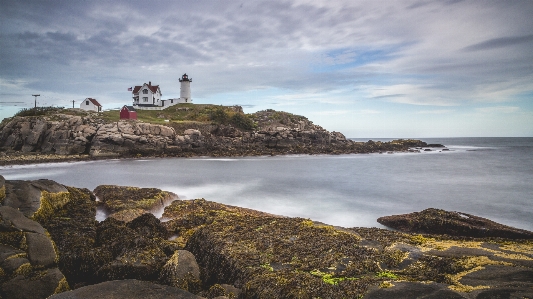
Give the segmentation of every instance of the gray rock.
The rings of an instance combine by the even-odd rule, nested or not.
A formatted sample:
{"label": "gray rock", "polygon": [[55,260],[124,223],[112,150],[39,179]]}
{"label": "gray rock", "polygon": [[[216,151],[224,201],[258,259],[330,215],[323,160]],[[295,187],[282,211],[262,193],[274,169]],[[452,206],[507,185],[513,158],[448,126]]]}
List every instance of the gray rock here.
{"label": "gray rock", "polygon": [[533,298],[533,288],[517,288],[513,287],[511,288],[499,288],[484,290],[478,293],[475,299],[498,299],[502,298],[509,299],[516,299]]}
{"label": "gray rock", "polygon": [[0,261],[3,261],[7,259],[7,258],[17,254],[23,253],[25,252],[21,250],[8,245],[2,244],[0,244]]}
{"label": "gray rock", "polygon": [[394,286],[389,288],[380,288],[369,291],[362,299],[388,299],[392,298],[397,299],[412,299],[416,298],[433,299],[464,299],[466,298],[459,293],[449,290],[445,284],[432,283],[402,282],[394,282]]}
{"label": "gray rock", "polygon": [[30,262],[29,261],[29,260],[25,258],[9,258],[0,263],[0,267],[9,275],[10,275],[22,265]]}
{"label": "gray rock", "polygon": [[134,280],[121,280],[109,281],[76,289],[71,291],[65,292],[51,296],[49,299],[96,299],[102,298],[125,299],[145,298],[156,299],[167,299],[171,298],[178,299],[202,299],[202,298],[186,291],[174,287],[157,284],[145,281]]}
{"label": "gray rock", "polygon": [[170,285],[180,287],[187,284],[188,286],[189,282],[196,283],[200,280],[200,272],[199,267],[194,256],[191,252],[184,250],[177,250],[174,254],[162,268],[160,276],[160,280]]}
{"label": "gray rock", "polygon": [[29,261],[33,265],[41,265],[47,267],[53,266],[57,257],[51,240],[45,235],[36,233],[26,233],[26,241],[28,248],[27,252]]}
{"label": "gray rock", "polygon": [[56,268],[40,271],[38,274],[27,277],[19,275],[1,285],[1,290],[4,298],[17,299],[40,299],[47,298],[54,294],[60,283],[64,278],[63,274]]}
{"label": "gray rock", "polygon": [[531,284],[533,287],[533,269],[530,268],[514,267],[499,265],[487,265],[483,269],[470,273],[469,273],[461,278],[460,283],[465,285],[476,286],[484,285],[485,286],[494,286],[503,285],[509,283],[518,283]]}
{"label": "gray rock", "polygon": [[9,180],[6,183],[6,197],[3,204],[5,206],[9,206],[20,211],[27,217],[32,217],[34,213],[38,210],[41,204],[41,192],[46,191],[52,193],[67,192],[67,189],[62,185],[50,180],[37,180],[31,181]]}
{"label": "gray rock", "polygon": [[39,223],[30,219],[25,216],[20,211],[8,206],[2,206],[0,209],[0,231],[17,231],[32,232],[42,234],[46,233],[44,229]]}
{"label": "gray rock", "polygon": [[480,217],[464,213],[431,208],[418,212],[408,214],[396,215],[381,217],[377,219],[379,223],[403,232],[414,233],[443,234],[454,236],[481,237],[495,237],[515,239],[533,239],[533,232],[508,226]]}

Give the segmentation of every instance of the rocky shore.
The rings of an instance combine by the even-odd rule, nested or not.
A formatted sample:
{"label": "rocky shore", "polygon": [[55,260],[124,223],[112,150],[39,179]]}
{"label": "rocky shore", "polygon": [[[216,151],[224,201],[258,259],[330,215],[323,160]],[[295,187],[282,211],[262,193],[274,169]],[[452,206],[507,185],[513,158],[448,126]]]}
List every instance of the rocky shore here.
{"label": "rocky shore", "polygon": [[302,154],[337,154],[368,153],[394,151],[406,151],[411,147],[442,146],[430,145],[418,140],[396,140],[389,142],[355,142],[346,138],[342,133],[328,131],[305,118],[282,112],[267,110],[253,114],[254,129],[244,129],[228,124],[209,122],[169,122],[165,124],[156,124],[133,120],[108,121],[96,113],[76,114],[58,113],[40,116],[17,116],[3,121],[0,125],[0,165],[87,160],[96,159],[151,157],[234,156],[248,156]]}
{"label": "rocky shore", "polygon": [[[423,211],[394,218],[399,225],[389,224],[405,232],[374,228],[348,228],[334,227],[307,219],[278,216],[201,199],[181,200],[174,195],[159,189],[101,185],[94,190],[65,186],[49,180],[21,181],[3,179],[0,175],[0,298],[11,298],[242,298],[533,298],[533,245],[531,232],[521,231],[521,236],[507,234],[502,228],[511,229],[488,220],[484,222],[472,215],[438,210]],[[96,209],[104,207],[112,214],[102,222],[95,221]],[[482,237],[469,235],[470,230],[458,227],[487,230]],[[149,212],[165,205],[163,217],[159,219]],[[475,228],[468,220],[477,221]],[[467,219],[459,223],[457,217]]]}

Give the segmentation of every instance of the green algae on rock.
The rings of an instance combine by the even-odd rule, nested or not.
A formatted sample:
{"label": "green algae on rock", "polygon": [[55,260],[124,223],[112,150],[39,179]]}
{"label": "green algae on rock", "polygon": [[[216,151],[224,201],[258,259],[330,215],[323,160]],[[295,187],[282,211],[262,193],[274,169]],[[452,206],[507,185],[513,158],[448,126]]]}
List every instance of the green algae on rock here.
{"label": "green algae on rock", "polygon": [[164,207],[178,197],[173,193],[154,188],[145,188],[109,185],[101,185],[95,188],[94,193],[99,199],[99,204],[110,213],[110,217],[115,218],[119,220],[128,222],[143,214],[153,212]]}

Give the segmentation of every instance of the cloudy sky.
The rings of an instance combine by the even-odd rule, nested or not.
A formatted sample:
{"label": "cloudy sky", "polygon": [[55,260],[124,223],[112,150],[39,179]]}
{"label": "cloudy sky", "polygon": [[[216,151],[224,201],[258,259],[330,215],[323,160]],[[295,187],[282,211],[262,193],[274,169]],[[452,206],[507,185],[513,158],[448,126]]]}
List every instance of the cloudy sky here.
{"label": "cloudy sky", "polygon": [[39,94],[38,105],[71,107],[87,97],[96,98],[107,110],[131,103],[131,93],[128,88],[148,81],[160,85],[164,99],[179,97],[179,77],[186,72],[193,80],[191,85],[193,102],[243,106],[246,113],[270,108],[302,115],[327,129],[342,132],[348,137],[402,137],[533,136],[533,1],[371,1],[337,0],[289,1],[277,0],[236,2],[227,0],[196,1],[84,1],[0,0],[0,118],[9,117],[21,108],[34,106],[34,94]]}

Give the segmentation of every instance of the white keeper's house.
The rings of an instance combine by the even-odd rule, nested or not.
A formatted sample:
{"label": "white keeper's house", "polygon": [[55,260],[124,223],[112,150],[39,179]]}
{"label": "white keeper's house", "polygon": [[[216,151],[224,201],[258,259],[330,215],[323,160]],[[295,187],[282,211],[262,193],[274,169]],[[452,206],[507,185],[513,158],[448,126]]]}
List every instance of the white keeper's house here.
{"label": "white keeper's house", "polygon": [[162,100],[162,94],[159,85],[152,85],[151,82],[145,83],[141,86],[137,86],[129,89],[132,91],[133,107],[140,110],[161,110],[174,105],[182,103],[192,103],[190,84],[193,78],[189,78],[187,74],[183,74],[179,80],[180,84],[180,98],[177,98]]}
{"label": "white keeper's house", "polygon": [[102,105],[95,99],[91,98],[87,98],[80,103],[80,108],[84,110],[100,112],[102,111]]}

